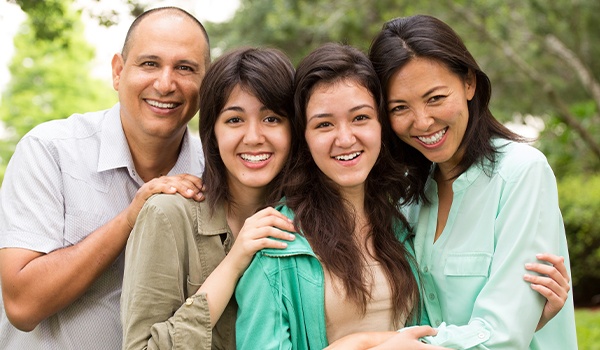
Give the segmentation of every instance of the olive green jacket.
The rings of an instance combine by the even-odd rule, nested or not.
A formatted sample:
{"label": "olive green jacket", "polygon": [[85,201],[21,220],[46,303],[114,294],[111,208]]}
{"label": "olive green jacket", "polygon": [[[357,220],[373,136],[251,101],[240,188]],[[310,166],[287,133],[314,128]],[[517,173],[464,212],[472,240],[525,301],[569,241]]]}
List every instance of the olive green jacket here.
{"label": "olive green jacket", "polygon": [[123,328],[123,349],[235,349],[235,321],[237,306],[233,297],[213,330],[210,325],[210,316],[205,295],[193,296],[209,275],[224,258],[234,241],[227,223],[223,206],[218,206],[211,218],[207,202],[198,203],[178,195],[160,194],[149,198],[141,211],[128,241],[125,253],[125,268],[121,302],[121,317]]}

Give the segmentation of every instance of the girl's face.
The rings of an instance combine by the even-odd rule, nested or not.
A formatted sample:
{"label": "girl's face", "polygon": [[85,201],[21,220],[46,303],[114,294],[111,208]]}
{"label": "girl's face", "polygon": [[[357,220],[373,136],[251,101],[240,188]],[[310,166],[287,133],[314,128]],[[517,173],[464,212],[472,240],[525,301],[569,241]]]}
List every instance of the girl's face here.
{"label": "girl's face", "polygon": [[291,134],[290,121],[286,118],[275,113],[262,104],[257,98],[237,85],[232,91],[217,119],[214,130],[220,155],[227,170],[228,182],[232,187],[241,188],[262,188],[268,185],[279,173],[287,160],[291,142]]}
{"label": "girl's face", "polygon": [[469,115],[467,102],[473,98],[476,84],[473,74],[469,72],[469,77],[463,79],[451,71],[443,64],[435,60],[424,58],[415,58],[394,73],[387,87],[388,96],[387,107],[392,127],[399,138],[409,145],[417,149],[429,160],[438,164],[441,169],[452,169],[461,159],[463,153],[458,150],[468,125]]}
{"label": "girl's face", "polygon": [[308,102],[306,112],[307,122],[305,137],[312,156],[316,164],[322,172],[340,186],[341,190],[364,189],[364,184],[379,155],[381,144],[381,125],[378,120],[377,107],[374,99],[370,92],[363,86],[352,80],[344,80],[333,84],[319,84],[315,86]]}

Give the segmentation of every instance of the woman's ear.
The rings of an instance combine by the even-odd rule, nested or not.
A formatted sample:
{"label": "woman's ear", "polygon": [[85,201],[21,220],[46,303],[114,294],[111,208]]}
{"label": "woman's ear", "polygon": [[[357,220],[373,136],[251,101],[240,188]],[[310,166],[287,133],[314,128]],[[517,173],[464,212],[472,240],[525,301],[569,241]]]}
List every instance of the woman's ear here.
{"label": "woman's ear", "polygon": [[464,80],[465,84],[465,93],[468,101],[470,101],[474,96],[476,88],[476,76],[472,69],[469,69],[467,75]]}

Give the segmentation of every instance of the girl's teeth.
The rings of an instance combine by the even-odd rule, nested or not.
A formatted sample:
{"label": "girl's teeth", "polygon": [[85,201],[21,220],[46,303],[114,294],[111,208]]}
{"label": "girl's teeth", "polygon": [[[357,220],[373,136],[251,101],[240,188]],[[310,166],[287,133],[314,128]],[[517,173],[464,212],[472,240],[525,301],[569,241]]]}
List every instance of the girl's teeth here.
{"label": "girl's teeth", "polygon": [[349,154],[345,155],[335,156],[334,158],[337,160],[341,160],[346,161],[351,160],[359,156],[361,152],[356,152]]}
{"label": "girl's teeth", "polygon": [[247,154],[241,154],[240,157],[244,160],[250,162],[254,162],[252,163],[264,161],[270,158],[270,154],[251,155]]}

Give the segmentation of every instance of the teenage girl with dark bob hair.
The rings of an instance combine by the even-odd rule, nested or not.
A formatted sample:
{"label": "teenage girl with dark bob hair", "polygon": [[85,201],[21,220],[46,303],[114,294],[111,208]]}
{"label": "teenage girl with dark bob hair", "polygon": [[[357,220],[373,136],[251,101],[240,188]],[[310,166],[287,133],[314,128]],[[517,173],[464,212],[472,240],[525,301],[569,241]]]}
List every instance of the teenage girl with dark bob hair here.
{"label": "teenage girl with dark bob hair", "polygon": [[293,112],[291,105],[294,69],[288,58],[279,51],[272,49],[242,48],[225,54],[213,63],[207,72],[200,91],[200,132],[207,165],[203,174],[206,201],[199,203],[181,196],[162,194],[150,197],[142,209],[127,244],[121,310],[123,329],[123,349],[235,349],[235,331],[236,303],[232,296],[235,284],[257,250],[264,248],[281,249],[287,245],[283,241],[293,239],[293,225],[285,216],[270,207],[263,209],[267,204],[281,198],[280,172],[287,162],[293,138],[292,131]]}

